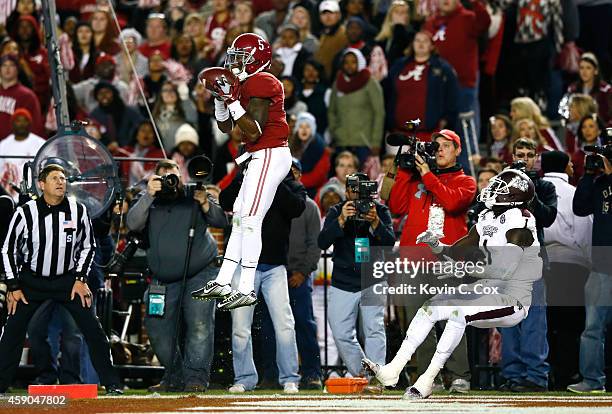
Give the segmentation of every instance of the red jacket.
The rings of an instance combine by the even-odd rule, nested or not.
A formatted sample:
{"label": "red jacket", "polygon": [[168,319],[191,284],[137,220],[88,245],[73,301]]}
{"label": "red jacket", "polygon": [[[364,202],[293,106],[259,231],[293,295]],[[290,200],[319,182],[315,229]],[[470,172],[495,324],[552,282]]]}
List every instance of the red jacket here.
{"label": "red jacket", "polygon": [[460,85],[471,88],[475,88],[479,64],[478,59],[478,39],[481,34],[485,33],[490,24],[490,17],[483,4],[477,0],[472,2],[474,11],[464,8],[459,1],[457,7],[451,14],[444,16],[438,14],[428,19],[423,28],[432,33],[434,43],[440,55],[452,65],[457,73]]}
{"label": "red jacket", "polygon": [[15,110],[19,108],[26,108],[32,115],[31,132],[42,137],[46,137],[44,129],[40,104],[37,96],[32,90],[18,83],[4,90],[0,85],[0,141],[11,133],[12,129],[11,119]]}
{"label": "red jacket", "polygon": [[315,189],[317,190],[321,187],[327,182],[327,178],[331,167],[331,163],[330,158],[329,149],[325,148],[321,157],[312,170],[307,172],[303,172],[302,176],[300,180],[304,186],[307,190],[311,189]]}
{"label": "red jacket", "polygon": [[388,206],[393,214],[409,214],[400,237],[400,246],[415,246],[417,236],[427,229],[430,207],[434,202],[445,209],[444,236],[440,241],[449,245],[467,234],[466,213],[474,198],[477,187],[474,178],[465,174],[460,167],[456,166],[445,170],[437,175],[430,172],[421,177],[415,176],[411,173],[400,169],[398,173],[388,201]]}

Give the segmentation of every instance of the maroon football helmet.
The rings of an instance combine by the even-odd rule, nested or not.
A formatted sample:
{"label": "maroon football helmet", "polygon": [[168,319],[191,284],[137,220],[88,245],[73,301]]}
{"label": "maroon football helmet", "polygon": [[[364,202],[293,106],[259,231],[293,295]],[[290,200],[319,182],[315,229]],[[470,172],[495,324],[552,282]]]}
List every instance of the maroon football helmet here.
{"label": "maroon football helmet", "polygon": [[270,66],[272,55],[272,50],[269,43],[259,35],[252,33],[245,33],[238,36],[227,50],[227,55],[225,61],[225,67],[230,70],[238,77],[241,82],[245,80],[249,77],[266,69]]}
{"label": "maroon football helmet", "polygon": [[525,205],[531,201],[535,195],[535,187],[532,181],[526,174],[521,171],[513,169],[506,169],[491,179],[488,186],[479,194],[478,201],[484,202],[486,207],[490,209],[495,206],[516,207]]}

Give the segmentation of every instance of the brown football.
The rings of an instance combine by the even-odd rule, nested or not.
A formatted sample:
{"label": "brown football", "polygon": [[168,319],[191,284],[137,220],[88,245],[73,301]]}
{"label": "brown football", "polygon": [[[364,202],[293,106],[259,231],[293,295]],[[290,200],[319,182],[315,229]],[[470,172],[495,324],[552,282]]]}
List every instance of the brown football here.
{"label": "brown football", "polygon": [[198,74],[198,78],[204,85],[209,91],[213,91],[213,86],[216,80],[223,76],[224,76],[229,83],[233,84],[236,79],[235,75],[229,70],[221,67],[210,67],[203,70]]}

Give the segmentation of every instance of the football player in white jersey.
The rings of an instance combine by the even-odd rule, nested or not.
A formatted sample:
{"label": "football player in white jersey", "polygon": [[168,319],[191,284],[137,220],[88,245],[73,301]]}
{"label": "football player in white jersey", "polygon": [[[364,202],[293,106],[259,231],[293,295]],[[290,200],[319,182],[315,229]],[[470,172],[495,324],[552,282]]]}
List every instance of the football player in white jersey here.
{"label": "football player in white jersey", "polygon": [[399,351],[391,362],[383,367],[367,359],[363,360],[364,368],[371,373],[385,386],[393,386],[398,382],[400,373],[437,321],[447,320],[444,331],[438,342],[436,351],[428,368],[406,392],[403,398],[412,399],[428,398],[431,394],[434,380],[461,339],[467,325],[483,328],[514,326],[526,318],[531,301],[532,282],[542,277],[542,260],[539,254],[539,243],[537,238],[535,218],[527,208],[535,194],[534,184],[526,174],[517,170],[507,169],[491,179],[490,183],[482,192],[478,199],[487,207],[479,215],[477,223],[466,236],[450,246],[443,245],[429,229],[417,237],[417,243],[423,242],[429,245],[434,253],[456,259],[465,256],[466,248],[482,252],[486,265],[482,274],[471,275],[479,278],[478,282],[466,286],[470,290],[477,284],[497,288],[497,294],[487,297],[472,295],[469,299],[463,294],[454,295],[438,294],[426,302],[417,313],[411,322]]}

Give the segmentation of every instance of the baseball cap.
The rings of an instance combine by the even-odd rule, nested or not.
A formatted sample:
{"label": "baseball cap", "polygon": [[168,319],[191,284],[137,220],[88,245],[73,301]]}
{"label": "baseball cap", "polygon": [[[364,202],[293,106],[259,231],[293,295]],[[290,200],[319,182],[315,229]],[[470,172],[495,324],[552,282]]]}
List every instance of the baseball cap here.
{"label": "baseball cap", "polygon": [[105,62],[110,62],[114,65],[116,65],[116,62],[113,56],[109,54],[103,53],[101,53],[96,59],[95,64],[98,65],[99,65]]}
{"label": "baseball cap", "polygon": [[301,173],[302,171],[302,165],[300,161],[296,158],[292,158],[292,166],[299,170]]}
{"label": "baseball cap", "polygon": [[446,129],[443,129],[438,132],[434,133],[432,136],[432,141],[434,140],[438,137],[442,137],[451,141],[455,142],[458,148],[461,148],[461,142],[460,138],[454,131]]}
{"label": "baseball cap", "polygon": [[328,12],[340,12],[340,7],[338,1],[332,0],[325,0],[323,1],[322,1],[319,7],[319,13]]}

